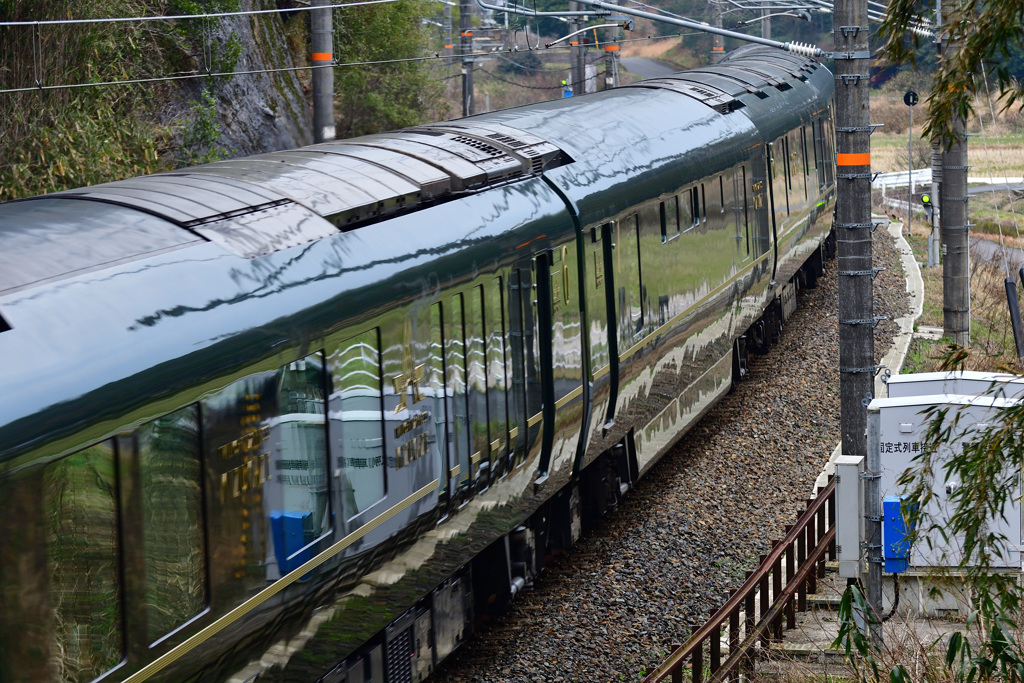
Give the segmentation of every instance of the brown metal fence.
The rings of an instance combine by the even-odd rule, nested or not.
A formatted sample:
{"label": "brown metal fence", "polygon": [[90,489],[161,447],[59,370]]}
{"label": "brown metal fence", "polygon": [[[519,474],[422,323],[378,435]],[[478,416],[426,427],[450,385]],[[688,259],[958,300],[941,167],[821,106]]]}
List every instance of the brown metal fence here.
{"label": "brown metal fence", "polygon": [[[835,559],[835,508],[834,481],[830,480],[807,505],[781,541],[776,542],[770,553],[761,557],[760,567],[749,573],[741,587],[731,592],[725,605],[645,679],[645,683],[655,683],[669,679],[674,683],[682,683],[684,671],[689,670],[692,683],[736,679],[740,671],[752,667],[755,645],[783,640],[783,628],[794,629],[797,611],[807,611],[807,593],[816,593],[817,579],[824,576],[826,559]],[[728,656],[722,661],[722,631],[727,633]]]}

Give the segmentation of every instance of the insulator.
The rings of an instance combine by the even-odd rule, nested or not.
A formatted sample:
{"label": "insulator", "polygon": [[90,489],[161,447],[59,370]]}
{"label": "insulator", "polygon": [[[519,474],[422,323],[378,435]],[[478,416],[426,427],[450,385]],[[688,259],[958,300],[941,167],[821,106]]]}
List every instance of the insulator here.
{"label": "insulator", "polygon": [[820,49],[810,44],[797,42],[790,42],[785,45],[788,52],[808,57],[817,57],[820,53]]}

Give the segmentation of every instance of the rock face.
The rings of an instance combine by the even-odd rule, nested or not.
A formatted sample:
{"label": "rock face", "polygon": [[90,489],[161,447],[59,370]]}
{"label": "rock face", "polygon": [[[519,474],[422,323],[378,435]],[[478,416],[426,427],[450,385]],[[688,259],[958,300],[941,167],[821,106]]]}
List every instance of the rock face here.
{"label": "rock face", "polygon": [[[187,81],[175,112],[169,112],[169,117],[179,122],[193,118],[189,103],[196,101],[204,88],[211,88],[216,100],[217,119],[220,135],[215,145],[230,157],[239,157],[312,144],[311,113],[285,33],[286,22],[308,22],[308,12],[297,12],[292,17],[278,13],[224,18],[212,21],[205,32],[210,46],[204,51],[201,46],[195,58],[200,71],[225,71],[225,59],[232,34],[242,49],[234,66],[235,76]],[[277,4],[272,0],[241,0],[241,10],[277,9]],[[271,73],[250,73],[266,70],[281,70]]]}

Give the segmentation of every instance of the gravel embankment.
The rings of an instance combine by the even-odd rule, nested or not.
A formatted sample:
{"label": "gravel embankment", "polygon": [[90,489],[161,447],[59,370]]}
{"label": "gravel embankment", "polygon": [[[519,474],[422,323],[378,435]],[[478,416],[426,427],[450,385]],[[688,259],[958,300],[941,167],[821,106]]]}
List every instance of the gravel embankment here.
{"label": "gravel embankment", "polygon": [[[753,568],[796,515],[812,484],[840,438],[836,261],[830,261],[817,289],[802,293],[798,310],[787,324],[780,341],[767,356],[753,360],[748,377],[645,477],[600,527],[585,534],[573,551],[549,564],[533,587],[519,595],[508,614],[482,627],[430,680],[444,683],[546,681],[578,681],[586,683],[641,679],[723,603],[727,590],[740,584],[745,569]],[[896,326],[890,320],[909,311],[902,270],[892,238],[881,229],[874,236],[875,266],[887,268],[875,278],[874,314],[890,317],[875,329],[876,358],[890,347]]]}

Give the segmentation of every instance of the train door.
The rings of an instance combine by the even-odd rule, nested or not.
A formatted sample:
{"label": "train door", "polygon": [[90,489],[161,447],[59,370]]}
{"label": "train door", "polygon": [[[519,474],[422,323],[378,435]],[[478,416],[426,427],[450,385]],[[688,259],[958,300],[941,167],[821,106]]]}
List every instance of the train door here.
{"label": "train door", "polygon": [[767,143],[766,147],[768,211],[771,230],[771,239],[773,251],[772,280],[774,282],[776,275],[778,263],[778,236],[783,227],[782,223],[788,214],[787,194],[784,171],[784,159],[776,159],[777,154],[784,154],[784,138],[774,143]]}
{"label": "train door", "polygon": [[627,352],[643,335],[644,324],[639,253],[638,215],[634,214],[615,223],[614,261],[615,265],[614,275],[616,289],[616,315],[618,322],[618,345],[620,354]]}
{"label": "train door", "polygon": [[539,478],[544,478],[553,470],[560,470],[574,461],[582,424],[582,411],[569,409],[570,404],[582,400],[582,376],[583,370],[582,327],[577,282],[578,265],[575,243],[555,247],[538,257],[538,307],[544,428],[542,432],[542,459],[538,469]]}
{"label": "train door", "polygon": [[745,164],[734,170],[732,177],[733,192],[732,197],[732,207],[735,214],[735,223],[738,260],[743,263],[747,263],[751,258],[752,254],[748,204],[747,183],[747,170]]}
{"label": "train door", "polygon": [[492,479],[508,471],[508,437],[509,421],[507,395],[508,366],[509,362],[506,331],[504,277],[498,276],[489,283],[486,294],[485,312],[487,395],[490,440],[488,444]]}
{"label": "train door", "polygon": [[445,349],[445,391],[448,408],[449,448],[452,454],[453,486],[451,493],[453,503],[458,504],[467,497],[472,479],[468,394],[467,386],[465,336],[464,323],[464,296],[459,292],[446,302],[443,308],[443,329]]}
{"label": "train door", "polygon": [[764,147],[758,147],[750,158],[750,173],[748,177],[749,217],[751,228],[751,243],[752,257],[756,260],[769,251],[771,247],[772,236],[767,171],[766,151]]}
{"label": "train door", "polygon": [[528,458],[537,443],[540,432],[542,401],[540,374],[539,336],[537,326],[537,306],[535,282],[536,258],[518,264],[511,273],[509,283],[509,332],[512,355],[513,385],[513,408],[515,425],[510,430],[510,439],[514,445],[516,466],[522,465]]}
{"label": "train door", "polygon": [[458,482],[458,472],[456,468],[458,461],[447,425],[451,417],[452,406],[446,390],[444,324],[442,303],[438,302],[431,307],[430,318],[430,341],[424,380],[424,390],[430,399],[432,406],[432,437],[435,442],[440,463],[439,477],[440,505],[447,505],[451,500],[453,492],[457,490]]}
{"label": "train door", "polygon": [[618,386],[618,345],[613,286],[610,274],[614,271],[612,247],[613,223],[590,227],[585,237],[586,270],[584,287],[585,305],[588,316],[589,349],[590,359],[589,366],[592,396],[592,406],[591,433],[588,440],[592,450],[584,457],[588,461],[605,449],[600,438],[614,420],[615,398]]}
{"label": "train door", "polygon": [[465,351],[467,394],[469,407],[470,463],[472,470],[473,491],[485,487],[490,479],[490,436],[488,413],[487,388],[488,384],[485,342],[484,307],[484,292],[482,284],[468,290],[465,299]]}

